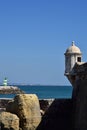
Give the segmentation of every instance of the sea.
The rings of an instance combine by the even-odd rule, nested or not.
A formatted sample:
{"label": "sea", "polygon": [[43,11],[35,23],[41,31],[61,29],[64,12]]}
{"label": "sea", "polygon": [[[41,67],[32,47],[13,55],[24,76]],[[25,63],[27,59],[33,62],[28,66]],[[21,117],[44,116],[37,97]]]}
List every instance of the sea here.
{"label": "sea", "polygon": [[[53,85],[19,85],[16,87],[18,87],[27,94],[36,94],[37,95],[39,99],[51,99],[66,98],[71,98],[72,96],[72,86],[61,86],[57,85],[59,86],[55,85],[57,86]],[[14,98],[15,94],[0,94],[0,98]]]}

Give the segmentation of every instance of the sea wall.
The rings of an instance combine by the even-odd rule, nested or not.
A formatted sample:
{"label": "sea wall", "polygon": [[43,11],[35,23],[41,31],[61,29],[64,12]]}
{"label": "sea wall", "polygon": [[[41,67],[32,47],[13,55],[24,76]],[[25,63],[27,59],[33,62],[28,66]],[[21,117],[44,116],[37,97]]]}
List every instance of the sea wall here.
{"label": "sea wall", "polygon": [[19,88],[15,86],[0,86],[0,94],[22,94],[26,92],[23,91]]}

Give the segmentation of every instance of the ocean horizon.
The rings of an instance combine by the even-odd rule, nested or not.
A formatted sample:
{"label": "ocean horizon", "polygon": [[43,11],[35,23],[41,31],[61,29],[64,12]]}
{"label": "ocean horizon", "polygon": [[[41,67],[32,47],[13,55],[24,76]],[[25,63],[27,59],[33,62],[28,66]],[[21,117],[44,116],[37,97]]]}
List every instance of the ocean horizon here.
{"label": "ocean horizon", "polygon": [[[63,85],[65,86],[61,85],[15,85],[18,87],[27,94],[36,94],[37,95],[39,99],[49,99],[64,98],[71,98],[72,96],[72,86],[67,86]],[[15,94],[0,94],[0,98],[14,98]]]}

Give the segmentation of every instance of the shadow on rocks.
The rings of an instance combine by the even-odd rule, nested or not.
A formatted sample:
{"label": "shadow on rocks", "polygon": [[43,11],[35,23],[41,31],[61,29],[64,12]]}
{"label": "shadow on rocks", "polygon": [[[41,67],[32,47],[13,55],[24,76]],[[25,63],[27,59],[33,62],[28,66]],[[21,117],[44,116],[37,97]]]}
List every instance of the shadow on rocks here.
{"label": "shadow on rocks", "polygon": [[45,113],[44,116],[43,116],[41,121],[39,125],[36,130],[72,130],[72,99],[55,99],[51,105]]}

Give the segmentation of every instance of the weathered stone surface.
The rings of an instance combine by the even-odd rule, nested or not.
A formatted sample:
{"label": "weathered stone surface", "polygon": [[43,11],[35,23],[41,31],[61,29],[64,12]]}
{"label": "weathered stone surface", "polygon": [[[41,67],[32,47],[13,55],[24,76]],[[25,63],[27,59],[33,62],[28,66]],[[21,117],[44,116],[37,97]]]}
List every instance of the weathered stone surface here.
{"label": "weathered stone surface", "polygon": [[15,97],[13,102],[9,102],[8,106],[7,106],[6,110],[12,113],[13,113],[17,114],[20,119],[20,127],[24,130],[35,130],[38,125],[39,124],[41,120],[41,116],[40,111],[39,101],[36,95],[34,94],[20,94],[16,96]]}
{"label": "weathered stone surface", "polygon": [[87,79],[80,79],[76,81],[76,86],[74,86],[73,95],[73,129],[76,130],[87,130]]}
{"label": "weathered stone surface", "polygon": [[19,117],[18,119],[17,115],[9,113],[10,112],[1,112],[0,115],[0,130],[19,130]]}

